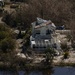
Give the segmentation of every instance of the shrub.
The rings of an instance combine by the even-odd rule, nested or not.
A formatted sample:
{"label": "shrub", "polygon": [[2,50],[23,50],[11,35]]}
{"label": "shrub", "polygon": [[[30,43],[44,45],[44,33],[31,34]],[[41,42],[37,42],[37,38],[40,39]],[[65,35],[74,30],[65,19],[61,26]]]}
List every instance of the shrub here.
{"label": "shrub", "polygon": [[0,48],[3,52],[7,52],[11,50],[14,50],[15,46],[15,41],[11,38],[7,38],[3,39],[0,43]]}
{"label": "shrub", "polygon": [[67,43],[63,43],[62,45],[61,43],[61,49],[64,51],[68,50],[67,49]]}
{"label": "shrub", "polygon": [[69,52],[65,52],[64,55],[64,59],[67,59],[69,56]]}
{"label": "shrub", "polygon": [[15,40],[12,39],[14,39],[14,35],[12,31],[9,27],[6,26],[8,25],[2,25],[1,23],[0,28],[0,50],[4,52],[6,52],[10,50],[13,50],[14,49],[16,45],[15,44]]}

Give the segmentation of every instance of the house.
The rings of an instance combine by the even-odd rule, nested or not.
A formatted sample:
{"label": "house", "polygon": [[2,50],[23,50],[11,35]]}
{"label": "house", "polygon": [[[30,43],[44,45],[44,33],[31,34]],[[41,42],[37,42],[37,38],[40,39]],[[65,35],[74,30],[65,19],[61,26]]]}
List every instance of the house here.
{"label": "house", "polygon": [[44,20],[40,18],[37,18],[37,21],[33,22],[32,25],[32,34],[30,38],[30,44],[32,49],[37,50],[44,50],[48,48],[48,47],[59,48],[57,47],[58,45],[60,49],[59,43],[57,43],[55,37],[54,39],[53,34],[55,34],[56,26],[55,27],[54,22],[53,24],[51,20]]}

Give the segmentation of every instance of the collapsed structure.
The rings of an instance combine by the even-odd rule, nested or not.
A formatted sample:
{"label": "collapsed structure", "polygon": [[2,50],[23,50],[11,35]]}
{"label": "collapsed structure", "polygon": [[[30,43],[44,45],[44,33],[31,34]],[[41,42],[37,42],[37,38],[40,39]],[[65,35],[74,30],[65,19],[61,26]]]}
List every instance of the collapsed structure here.
{"label": "collapsed structure", "polygon": [[51,47],[59,50],[60,48],[61,50],[60,45],[60,40],[54,37],[56,28],[56,26],[54,25],[55,24],[50,21],[52,20],[44,20],[40,18],[37,18],[37,21],[33,22],[32,25],[32,34],[30,38],[30,40],[31,48],[35,50],[45,50],[49,47]]}

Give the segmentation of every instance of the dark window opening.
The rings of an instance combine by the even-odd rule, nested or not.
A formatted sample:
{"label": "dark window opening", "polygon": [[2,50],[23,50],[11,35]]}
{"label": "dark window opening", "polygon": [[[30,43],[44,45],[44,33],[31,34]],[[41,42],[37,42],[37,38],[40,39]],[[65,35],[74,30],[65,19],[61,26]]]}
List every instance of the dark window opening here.
{"label": "dark window opening", "polygon": [[46,32],[46,34],[51,34],[52,32],[52,31],[48,29]]}
{"label": "dark window opening", "polygon": [[37,33],[35,34],[39,34],[41,33]]}
{"label": "dark window opening", "polygon": [[40,30],[34,31],[36,32],[36,34],[40,34]]}
{"label": "dark window opening", "polygon": [[35,48],[35,45],[33,45],[33,48]]}

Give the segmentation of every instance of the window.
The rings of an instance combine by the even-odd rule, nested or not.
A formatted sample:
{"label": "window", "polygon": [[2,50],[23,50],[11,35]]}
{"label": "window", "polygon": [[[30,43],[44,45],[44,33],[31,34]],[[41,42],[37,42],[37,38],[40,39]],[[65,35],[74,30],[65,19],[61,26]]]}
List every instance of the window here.
{"label": "window", "polygon": [[35,45],[33,45],[33,48],[35,48]]}
{"label": "window", "polygon": [[48,29],[47,31],[46,29],[46,34],[51,34],[52,32],[52,31]]}
{"label": "window", "polygon": [[35,30],[36,34],[40,34],[40,30],[36,30],[36,32]]}

